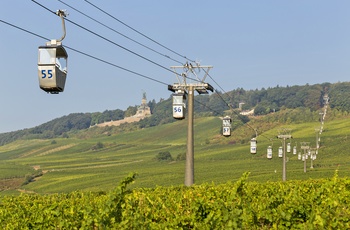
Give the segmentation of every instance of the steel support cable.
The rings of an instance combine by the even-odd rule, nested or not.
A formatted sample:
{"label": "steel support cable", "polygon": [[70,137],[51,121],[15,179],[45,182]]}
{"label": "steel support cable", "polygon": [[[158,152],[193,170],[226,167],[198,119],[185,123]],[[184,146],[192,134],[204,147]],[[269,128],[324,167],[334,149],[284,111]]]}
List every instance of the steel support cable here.
{"label": "steel support cable", "polygon": [[221,113],[211,108],[206,105],[195,99],[194,100],[195,102],[203,106],[209,110],[217,114],[219,114]]}
{"label": "steel support cable", "polygon": [[[74,48],[64,45],[64,47],[78,53],[83,55],[101,62],[112,66],[123,70],[133,74],[153,81],[164,85],[168,85],[168,84],[163,82],[147,76],[136,72],[117,65],[110,62],[106,61],[102,59],[78,50]],[[15,25],[7,22],[0,19],[0,23],[1,22],[15,28],[30,34],[48,41],[50,41],[50,39],[30,31]],[[219,113],[202,103],[196,100],[194,100],[198,103],[204,106],[210,110],[214,112]]]}
{"label": "steel support cable", "polygon": [[[169,69],[147,58],[143,57],[143,56],[132,51],[108,39],[74,22],[73,21],[66,18],[65,20],[66,20],[74,25],[91,33],[98,37],[107,41],[125,50],[154,64],[178,76],[183,76],[176,72]],[[31,1],[33,2],[50,12],[56,15],[56,13],[43,5],[34,0]],[[112,63],[106,62],[108,61],[102,61],[104,62],[107,64],[108,64],[112,65],[116,67],[132,73],[137,73],[116,65]],[[202,82],[202,81],[192,78],[190,78],[186,76],[187,80],[188,79],[203,83]],[[159,81],[152,78],[142,75],[142,76],[156,81]],[[95,59],[100,61],[103,59],[95,58],[94,56]],[[94,57],[91,54],[91,56],[89,54],[89,57]],[[81,52],[79,52],[82,54],[85,54]],[[166,84],[164,83],[162,82],[162,84]],[[77,53],[77,50],[73,50],[76,51]],[[141,74],[136,74],[139,75]]]}
{"label": "steel support cable", "polygon": [[[76,23],[71,20],[66,18],[65,20],[82,29],[104,40],[116,46],[141,58],[153,64],[170,72],[174,74],[179,75],[174,71],[171,70],[166,67],[139,54],[125,47],[118,44],[119,43],[114,42],[111,40],[89,29]],[[48,11],[56,15],[56,13],[43,5],[34,0],[32,0],[32,1]]]}
{"label": "steel support cable", "polygon": [[[82,26],[77,23],[73,22],[73,21],[66,18],[65,20],[82,29],[87,31],[100,38],[125,50],[137,56],[154,64],[178,76],[183,76],[180,74],[176,73],[176,72],[171,70],[166,67],[159,64],[141,55],[114,42],[94,32],[93,31]],[[56,15],[56,13],[43,5],[34,0],[30,0],[33,2],[37,4],[48,11]],[[202,83],[202,81],[192,78],[187,77],[188,79]]]}
{"label": "steel support cable", "polygon": [[61,0],[57,0],[68,7],[72,9],[93,21],[116,33],[125,38],[147,49],[162,56],[180,64],[184,64],[183,63],[177,60],[172,58],[169,56],[157,51],[154,49],[139,42],[129,37],[105,24],[95,19],[79,10],[72,6],[66,3]]}
{"label": "steel support cable", "polygon": [[[243,121],[240,117],[238,112],[233,109],[232,105],[231,105],[225,101],[223,97],[221,95],[216,89],[215,91],[219,96],[224,103],[229,107],[232,113],[234,113],[243,123]],[[208,72],[207,74],[210,78],[210,79],[214,81],[214,82],[224,93],[228,95],[228,93],[214,80]],[[247,123],[246,124],[247,126],[252,129],[256,132],[256,134],[258,133],[257,129],[253,128],[252,126]],[[261,136],[265,137],[266,139],[271,140],[271,138],[269,138],[263,135],[264,134],[258,134]],[[202,69],[204,70],[203,67]]]}
{"label": "steel support cable", "polygon": [[[231,105],[225,102],[225,101],[221,95],[216,91],[216,92],[219,96],[227,105],[230,109],[232,113],[234,113],[242,122],[244,121],[240,118],[239,114],[240,115],[237,111],[235,111]],[[244,123],[250,128],[253,129],[256,133],[257,135],[258,131],[258,130],[254,128],[250,125],[248,123]],[[264,134],[259,134],[259,136],[262,136],[269,140],[271,140],[271,138],[269,138],[263,135]],[[220,88],[222,89],[221,86]],[[227,94],[226,91],[225,93]]]}
{"label": "steel support cable", "polygon": [[165,46],[151,38],[135,29],[132,27],[128,25],[122,21],[118,19],[104,10],[90,2],[91,1],[85,0],[84,1],[100,11],[117,21],[135,32],[146,38],[160,46],[173,53],[191,62],[195,62],[195,61],[190,59],[183,55],[182,55],[175,51]]}
{"label": "steel support cable", "polygon": [[[83,55],[101,62],[112,66],[123,70],[125,71],[153,81],[164,85],[169,85],[166,83],[153,78],[147,76],[136,72],[117,65],[94,56],[78,50],[74,48],[64,45],[64,47],[78,53]],[[10,23],[2,20],[0,18],[0,22],[1,22],[15,28],[35,36],[45,40],[50,41],[50,39],[30,31]],[[219,112],[215,110],[196,100],[195,101],[215,113],[219,114]]]}
{"label": "steel support cable", "polygon": [[[107,64],[125,71],[153,81],[164,85],[169,85],[166,83],[158,80],[136,72],[123,67],[117,65],[102,59],[89,54],[78,50],[74,48],[64,45],[62,45],[66,48],[83,55],[101,62]],[[20,27],[0,19],[0,23],[1,22],[15,28],[30,34],[48,41],[50,41],[50,39]]]}

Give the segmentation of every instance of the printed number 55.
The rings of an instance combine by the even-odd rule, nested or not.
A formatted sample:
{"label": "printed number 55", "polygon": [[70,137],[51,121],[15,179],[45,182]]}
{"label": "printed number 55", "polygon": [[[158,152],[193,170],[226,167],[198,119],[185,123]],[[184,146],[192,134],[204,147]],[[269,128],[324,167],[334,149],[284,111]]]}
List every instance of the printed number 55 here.
{"label": "printed number 55", "polygon": [[[42,74],[42,78],[46,78],[46,77],[48,74],[48,78],[52,78],[53,74],[52,76],[52,70],[46,70],[42,70],[41,72]],[[47,71],[47,75],[46,72],[46,71]]]}

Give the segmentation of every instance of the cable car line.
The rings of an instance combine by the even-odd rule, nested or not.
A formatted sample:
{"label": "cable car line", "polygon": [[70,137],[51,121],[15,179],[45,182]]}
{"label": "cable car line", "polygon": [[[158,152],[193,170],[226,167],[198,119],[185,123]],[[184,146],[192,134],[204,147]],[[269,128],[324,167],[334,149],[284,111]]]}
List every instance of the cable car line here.
{"label": "cable car line", "polygon": [[195,99],[194,100],[195,102],[203,106],[209,110],[217,114],[219,114],[221,113],[211,108],[206,105]]}
{"label": "cable car line", "polygon": [[[139,73],[125,68],[112,63],[102,59],[89,54],[78,50],[74,48],[64,45],[64,47],[80,54],[91,58],[104,63],[123,70],[125,71],[153,81],[164,85],[169,85],[166,83]],[[18,29],[25,32],[30,34],[48,41],[50,41],[50,39],[30,31],[20,27],[7,22],[0,19],[0,23],[1,22],[10,26]],[[220,114],[219,112],[213,109],[212,109],[204,104],[199,102],[200,101],[195,101],[212,111],[218,114]],[[188,77],[186,78],[193,80],[198,81],[197,79],[193,79]],[[222,96],[219,93],[220,97]],[[31,0],[33,1],[35,0]]]}
{"label": "cable car line", "polygon": [[[74,48],[64,45],[64,47],[78,53],[96,60],[112,66],[123,70],[133,74],[153,81],[164,85],[168,85],[167,83],[163,82],[145,75],[128,69],[117,65],[102,59],[86,53],[78,50]],[[0,19],[0,23],[1,22],[15,28],[30,34],[48,41],[50,41],[50,39],[35,33],[20,27]]]}
{"label": "cable car line", "polygon": [[47,38],[37,34],[33,32],[27,30],[18,26],[12,24],[8,22],[4,21],[0,19],[0,23],[1,22],[15,28],[25,32],[33,35],[43,39],[45,40],[49,40],[47,41],[51,40]]}
{"label": "cable car line", "polygon": [[[71,20],[66,18],[65,20],[82,29],[87,31],[100,38],[129,52],[137,56],[154,64],[174,74],[178,76],[182,76],[183,75],[179,74],[176,72],[149,59],[131,50],[118,44],[107,38],[102,36],[97,33],[92,31],[93,30],[87,29],[87,28],[76,23]],[[56,12],[53,11],[41,4],[34,0],[32,0],[32,1],[48,11],[56,15]],[[186,78],[194,81],[202,83],[200,80],[192,78],[186,76]]]}
{"label": "cable car line", "polygon": [[[230,108],[231,112],[235,114],[239,120],[244,121],[240,118],[239,114],[240,115],[237,111],[235,111],[231,105],[227,103],[221,95],[216,89],[215,91],[226,105]],[[252,126],[247,123],[245,123],[247,126],[256,132],[256,136],[258,134],[258,130],[252,127]],[[218,84],[219,83],[216,83],[212,77],[208,74],[213,81],[223,90],[226,95],[228,93],[224,91]],[[264,134],[259,134],[259,136],[262,136],[269,140],[271,140],[271,138],[269,138],[263,135]]]}
{"label": "cable car line", "polygon": [[169,56],[157,51],[154,49],[139,42],[122,33],[99,21],[86,14],[72,6],[66,3],[61,0],[58,0],[58,1],[74,10],[88,18],[110,30],[137,44],[160,55],[169,59],[180,64],[184,64],[183,63],[177,60],[172,58]]}
{"label": "cable car line", "polygon": [[[125,47],[118,44],[119,43],[114,42],[111,40],[85,27],[76,23],[69,19],[65,19],[65,20],[82,29],[110,43],[131,53],[151,63],[172,73],[180,76],[179,74],[174,71],[173,71],[162,65],[145,57]],[[39,3],[34,0],[32,0],[32,1],[48,11],[54,14],[56,14],[55,12],[49,9],[43,5]],[[198,81],[197,79],[196,81]]]}
{"label": "cable car line", "polygon": [[[209,73],[207,73],[207,74],[212,81],[225,93],[226,93],[224,89],[213,79]],[[203,68],[202,69],[205,71]]]}
{"label": "cable car line", "polygon": [[110,65],[128,72],[142,77],[153,81],[164,85],[169,85],[166,83],[153,78],[147,76],[131,70],[125,68],[112,63],[104,60],[100,58],[98,58],[94,56],[81,51],[75,49],[67,46],[63,46],[66,47],[68,49],[72,50],[83,55],[99,61],[104,63]]}
{"label": "cable car line", "polygon": [[195,62],[195,61],[190,59],[183,55],[182,55],[175,51],[165,46],[151,38],[139,31],[128,25],[122,21],[118,19],[112,15],[100,8],[87,0],[84,0],[84,1],[100,11],[104,13],[115,20],[122,24],[130,29],[146,38],[160,46],[177,55],[191,62]]}
{"label": "cable car line", "polygon": [[[238,112],[234,110],[232,106],[224,100],[224,99],[221,95],[216,89],[215,91],[224,103],[229,107],[232,112],[233,113],[242,121],[243,121],[240,117]],[[207,75],[211,78],[209,79],[213,80],[216,85],[226,94],[228,94],[211,76],[208,72]],[[253,128],[252,126],[247,123],[246,124],[247,126],[252,129],[256,132],[256,136],[258,133],[257,129]],[[272,139],[265,136],[262,134],[258,135],[261,136],[262,136],[269,140],[270,140]]]}
{"label": "cable car line", "polygon": [[[66,45],[64,45],[64,47],[80,54],[96,60],[101,62],[112,66],[123,70],[125,71],[153,81],[164,85],[168,85],[167,83],[163,82],[145,75],[125,68],[117,65],[110,62],[94,56],[92,55],[68,46]],[[15,28],[35,36],[45,40],[50,41],[50,39],[46,37],[42,36],[38,34],[25,29],[0,19],[0,23],[1,22]],[[219,114],[219,112],[215,110],[196,100],[194,100],[198,103],[202,105],[208,109],[218,114]]]}

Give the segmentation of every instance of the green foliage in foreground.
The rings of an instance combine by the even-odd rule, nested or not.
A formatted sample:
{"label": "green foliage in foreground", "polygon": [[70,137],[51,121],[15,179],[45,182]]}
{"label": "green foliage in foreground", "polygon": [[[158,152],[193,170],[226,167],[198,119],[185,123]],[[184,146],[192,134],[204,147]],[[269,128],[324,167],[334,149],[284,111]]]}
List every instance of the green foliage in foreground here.
{"label": "green foliage in foreground", "polygon": [[350,211],[348,207],[350,200],[350,178],[338,178],[337,174],[331,179],[263,183],[247,182],[247,173],[236,182],[217,185],[211,184],[206,184],[189,187],[159,187],[152,189],[141,189],[127,190],[126,186],[134,180],[135,174],[131,175],[122,181],[118,187],[109,193],[74,192],[66,194],[40,195],[32,195],[24,194],[14,197],[2,197],[0,204],[0,228],[5,229],[350,229]]}

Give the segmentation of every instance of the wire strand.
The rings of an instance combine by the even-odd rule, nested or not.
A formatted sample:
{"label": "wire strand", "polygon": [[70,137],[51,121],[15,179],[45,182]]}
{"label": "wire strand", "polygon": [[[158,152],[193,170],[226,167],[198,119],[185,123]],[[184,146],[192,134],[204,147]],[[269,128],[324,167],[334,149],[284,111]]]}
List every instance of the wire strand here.
{"label": "wire strand", "polygon": [[72,6],[66,3],[61,0],[58,0],[58,1],[74,10],[79,13],[93,21],[116,33],[125,38],[147,49],[151,51],[169,59],[177,63],[182,64],[184,64],[183,63],[164,54],[155,50],[150,47],[143,44],[129,37],[105,24],[95,19],[79,10]]}
{"label": "wire strand", "polygon": [[[124,50],[133,54],[155,65],[170,72],[174,74],[179,75],[179,74],[166,67],[139,54],[123,46],[122,46],[115,42],[89,29],[76,23],[71,20],[66,18],[65,20],[82,29],[104,40],[120,48],[124,49]],[[43,5],[34,0],[32,0],[32,1],[48,11],[54,14],[56,14],[56,13]]]}
{"label": "wire strand", "polygon": [[[65,45],[62,45],[66,48],[83,55],[96,60],[112,66],[123,70],[125,71],[153,81],[164,85],[169,85],[166,83],[153,78],[128,69],[117,65],[87,53]],[[1,22],[15,28],[30,34],[43,39],[49,41],[50,39],[20,27],[0,19],[0,23]]]}
{"label": "wire strand", "polygon": [[141,32],[128,25],[122,21],[118,19],[109,13],[87,0],[84,0],[84,1],[100,11],[117,21],[135,32],[146,38],[160,46],[173,53],[191,62],[195,62],[195,61],[190,59],[183,55],[182,55],[175,51],[165,46],[158,42]]}
{"label": "wire strand", "polygon": [[[94,56],[85,52],[84,52],[68,46],[67,45],[63,45],[64,47],[80,54],[88,57],[101,62],[120,69],[133,74],[144,78],[167,86],[168,84],[159,80],[153,78],[145,75],[128,69],[117,65],[108,61],[102,59]],[[30,34],[48,41],[50,41],[50,39],[33,32],[7,22],[0,19],[0,23],[1,22],[8,25],[13,27]],[[219,114],[222,112],[219,112],[200,102],[196,100],[195,101],[213,112],[217,113],[215,114]]]}

